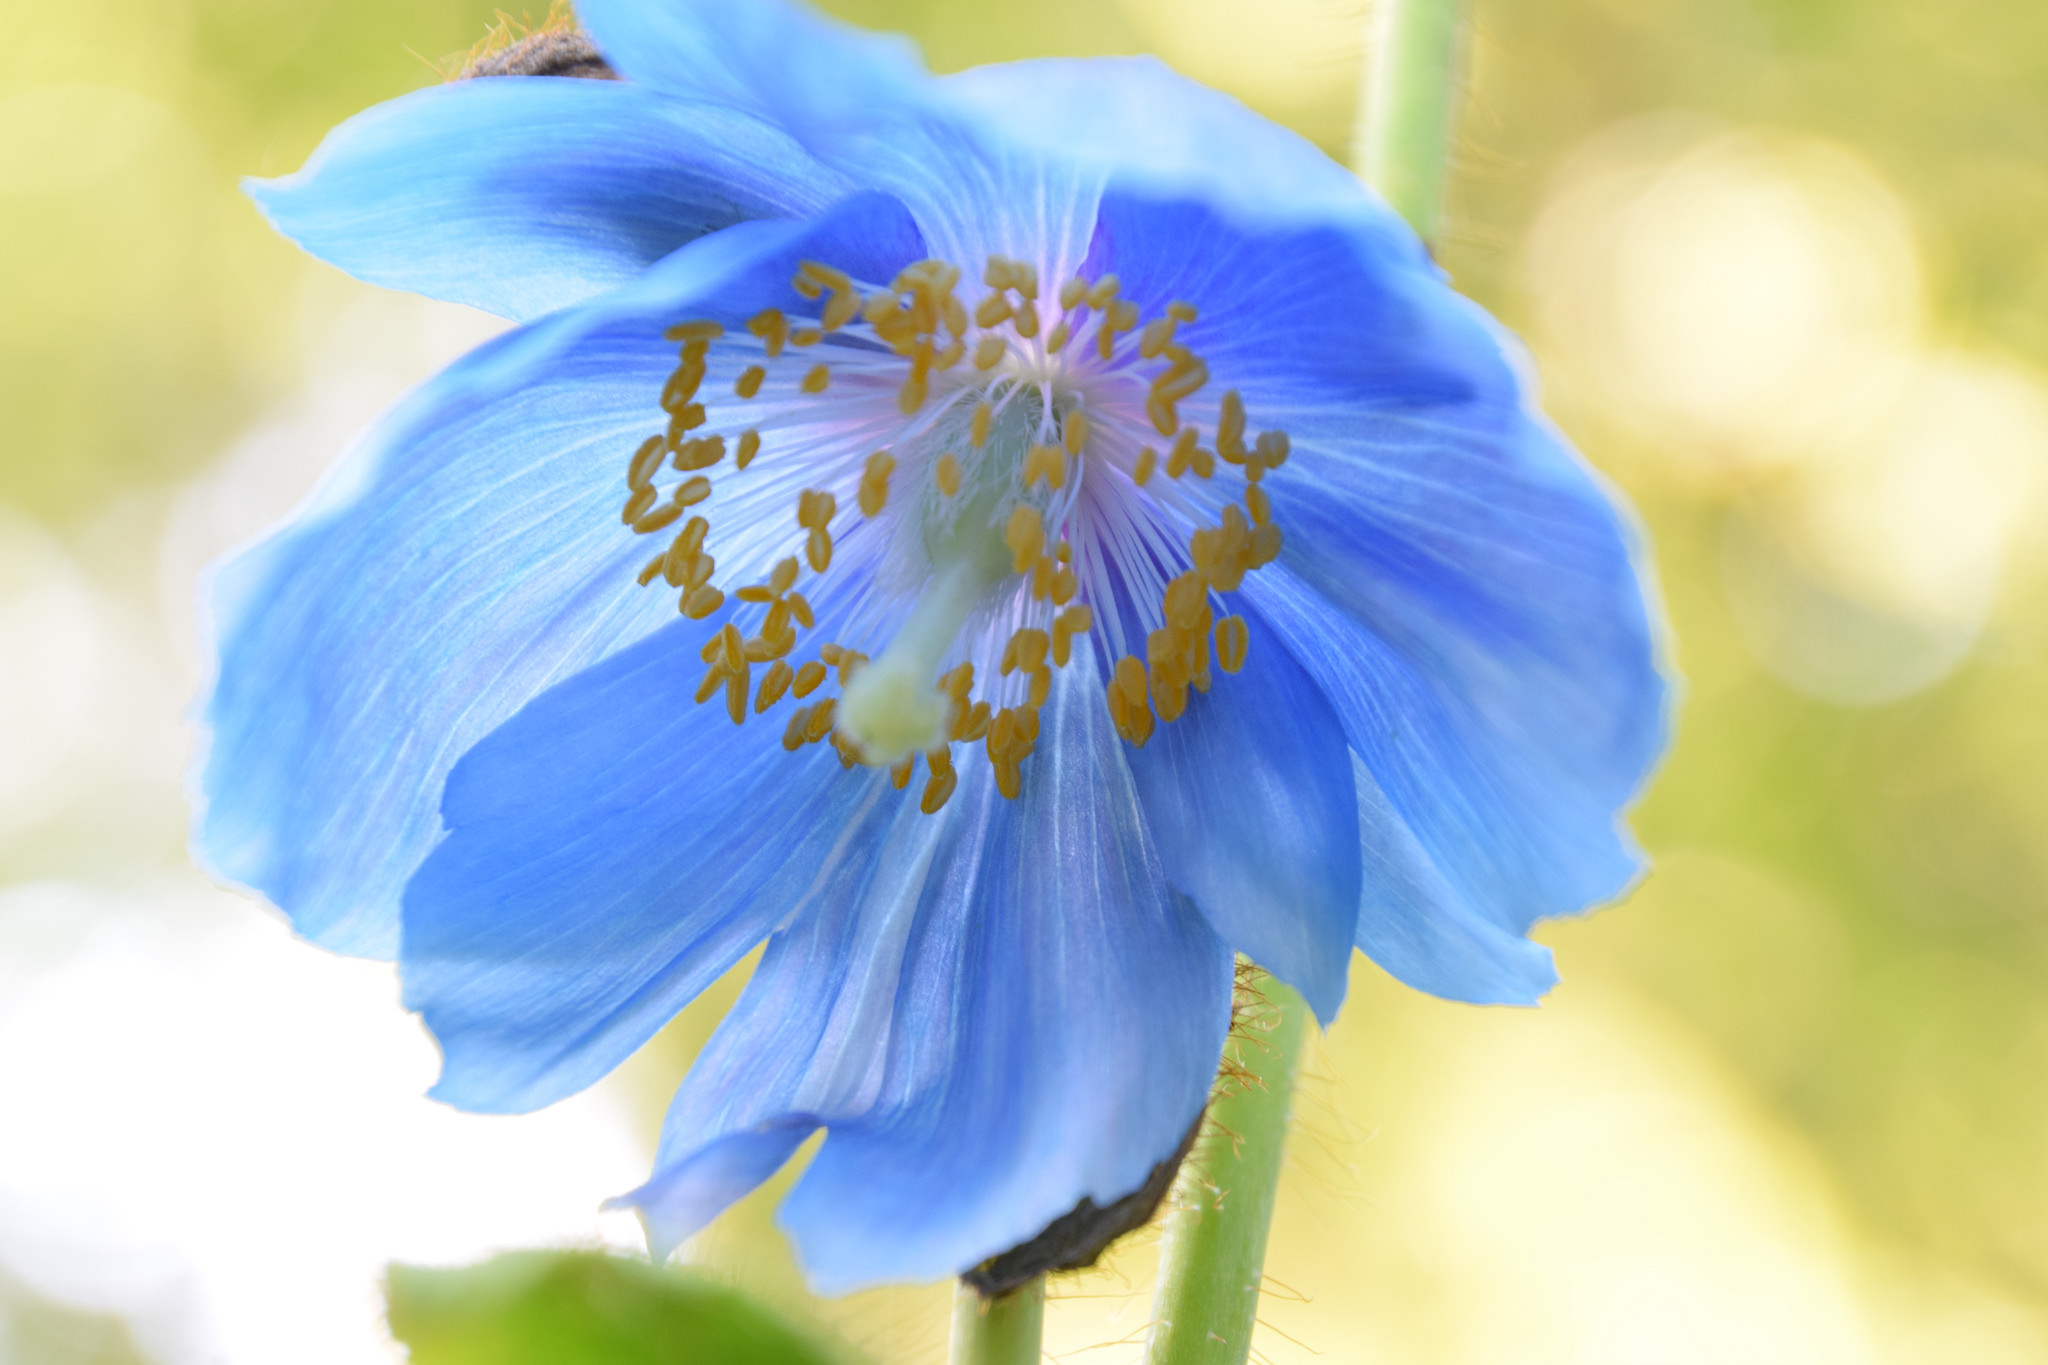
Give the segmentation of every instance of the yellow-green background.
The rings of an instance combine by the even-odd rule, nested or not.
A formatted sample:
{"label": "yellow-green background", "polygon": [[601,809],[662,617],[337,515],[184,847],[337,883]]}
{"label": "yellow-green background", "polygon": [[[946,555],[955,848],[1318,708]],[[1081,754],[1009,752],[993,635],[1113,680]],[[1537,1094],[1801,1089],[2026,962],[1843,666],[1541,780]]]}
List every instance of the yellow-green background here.
{"label": "yellow-green background", "polygon": [[[1528,339],[1555,415],[1642,511],[1686,678],[1676,747],[1635,818],[1657,870],[1625,906],[1546,929],[1565,982],[1539,1012],[1479,1010],[1419,998],[1361,961],[1343,1018],[1317,1051],[1276,1227],[1263,1353],[1277,1361],[2048,1361],[2048,637],[2042,569],[2048,332],[2048,6],[2004,0],[1485,0],[1479,7],[1442,259],[1455,281]],[[163,547],[191,486],[245,430],[289,405],[335,350],[387,344],[345,329],[366,293],[269,234],[234,182],[295,169],[329,126],[364,106],[437,79],[430,66],[483,34],[491,8],[462,0],[7,0],[0,12],[0,549],[36,541],[189,669],[188,564]],[[1022,56],[1156,51],[1347,157],[1369,16],[1351,0],[840,0],[847,18],[916,34],[938,70]],[[0,882],[114,877],[175,867],[183,859],[178,737],[160,726],[148,764],[49,756],[0,829]],[[887,1361],[939,1358],[943,1287],[809,1304],[757,1196],[703,1239],[705,1261]],[[1115,1362],[1145,1320],[1152,1248],[1140,1237],[1104,1272],[1056,1288],[1047,1345],[1066,1360]],[[24,1359],[127,1359],[119,1331],[0,1284]],[[627,1069],[649,1125],[705,1022],[693,1013]],[[1946,649],[1953,666],[1913,687],[1911,664],[1844,662],[1843,611],[1907,652]],[[37,637],[16,631],[0,669],[21,672]]]}

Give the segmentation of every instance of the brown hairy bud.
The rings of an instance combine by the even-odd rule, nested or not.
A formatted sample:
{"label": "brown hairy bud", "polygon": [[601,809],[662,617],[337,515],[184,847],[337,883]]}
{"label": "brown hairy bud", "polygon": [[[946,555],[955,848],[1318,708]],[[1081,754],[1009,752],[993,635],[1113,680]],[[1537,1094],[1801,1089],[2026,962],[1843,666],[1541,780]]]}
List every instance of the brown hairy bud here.
{"label": "brown hairy bud", "polygon": [[573,28],[546,28],[526,35],[469,61],[462,73],[462,78],[509,76],[547,76],[615,80],[620,78],[584,32]]}

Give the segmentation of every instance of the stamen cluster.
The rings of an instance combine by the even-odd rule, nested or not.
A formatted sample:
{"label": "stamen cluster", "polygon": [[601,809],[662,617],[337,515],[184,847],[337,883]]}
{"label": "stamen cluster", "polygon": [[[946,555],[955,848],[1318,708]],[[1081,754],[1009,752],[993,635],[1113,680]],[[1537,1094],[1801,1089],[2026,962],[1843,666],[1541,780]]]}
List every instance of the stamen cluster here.
{"label": "stamen cluster", "polygon": [[[641,443],[629,462],[623,520],[641,535],[681,528],[638,575],[642,586],[662,577],[685,615],[700,620],[725,607],[704,515],[685,515],[710,497],[712,476],[731,454],[734,474],[756,460],[775,413],[805,402],[863,403],[878,379],[895,387],[896,440],[822,480],[851,482],[859,516],[879,520],[907,478],[926,516],[970,518],[968,488],[1000,500],[990,531],[1006,553],[1015,617],[982,698],[975,698],[976,664],[962,661],[932,680],[946,718],[935,743],[922,749],[930,772],[919,805],[935,814],[958,785],[950,745],[982,742],[1003,796],[1016,798],[1056,669],[1100,623],[1080,591],[1105,601],[1111,561],[1126,588],[1157,583],[1156,618],[1140,657],[1125,652],[1108,668],[1107,708],[1119,735],[1136,747],[1186,712],[1189,689],[1208,691],[1214,666],[1235,674],[1245,661],[1249,631],[1241,615],[1218,616],[1210,600],[1278,556],[1282,541],[1262,479],[1289,456],[1287,434],[1268,430],[1249,440],[1241,394],[1221,395],[1212,446],[1179,410],[1209,383],[1208,366],[1178,335],[1199,316],[1185,301],[1146,322],[1114,276],[1068,279],[1046,317],[1035,266],[991,256],[981,278],[987,291],[971,310],[959,296],[960,268],[934,259],[904,268],[887,287],[866,286],[826,263],[804,262],[791,283],[815,316],[765,309],[734,336],[714,320],[684,321],[663,334],[682,349],[661,396],[668,430]],[[805,487],[795,511],[802,552],[778,561],[765,582],[736,589],[736,607],[764,609],[751,636],[730,619],[704,646],[699,704],[721,695],[735,725],[790,698],[803,702],[835,675],[839,693],[794,708],[782,734],[785,749],[830,741],[845,766],[871,762],[839,706],[868,655],[841,643],[823,643],[808,663],[790,660],[816,615],[795,585],[805,565],[818,576],[831,570],[839,499],[830,487]],[[731,386],[736,400],[766,403],[763,419],[727,436],[705,431],[707,408],[698,399],[715,346],[752,352]],[[1196,482],[1216,479],[1220,463],[1243,473],[1242,505],[1225,503],[1214,525],[1202,521]],[[1187,523],[1181,572],[1164,578],[1157,530]],[[1144,555],[1096,524],[1105,505],[1146,530]],[[917,752],[887,765],[895,788],[909,786]],[[853,397],[831,396],[835,367],[861,382]],[[829,346],[830,361],[811,350],[836,333],[866,344]],[[1021,423],[1030,431],[1021,448],[995,440]],[[656,483],[670,466],[679,477],[663,493]],[[1171,440],[1162,458],[1151,433]]]}

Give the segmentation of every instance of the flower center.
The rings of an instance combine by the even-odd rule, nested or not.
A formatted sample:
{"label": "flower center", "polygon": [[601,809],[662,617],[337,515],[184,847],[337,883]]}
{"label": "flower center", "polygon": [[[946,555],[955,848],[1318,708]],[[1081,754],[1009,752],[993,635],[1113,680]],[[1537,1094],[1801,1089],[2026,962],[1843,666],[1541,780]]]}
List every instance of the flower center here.
{"label": "flower center", "polygon": [[[929,768],[920,806],[936,813],[957,786],[952,745],[982,743],[1002,794],[1016,797],[1056,670],[1070,665],[1077,645],[1098,651],[1114,726],[1134,746],[1185,711],[1189,689],[1208,690],[1212,664],[1235,673],[1248,645],[1243,617],[1217,616],[1214,601],[1279,554],[1281,540],[1261,478],[1288,457],[1287,435],[1271,430],[1248,442],[1244,403],[1234,390],[1219,399],[1211,444],[1182,412],[1208,384],[1208,366],[1178,335],[1199,316],[1183,301],[1146,321],[1113,276],[1071,279],[1045,299],[1033,265],[991,256],[973,308],[958,293],[962,272],[945,261],[918,262],[881,287],[807,261],[792,281],[804,310],[765,309],[732,334],[716,320],[684,321],[664,334],[682,350],[661,397],[669,428],[641,444],[629,464],[623,520],[639,534],[673,533],[638,578],[665,580],[689,618],[729,617],[704,648],[699,704],[722,696],[733,722],[812,697],[836,672],[836,693],[792,705],[782,734],[785,749],[830,741],[844,763],[887,767],[897,789],[907,788],[920,754]],[[786,486],[798,490],[789,554],[727,604],[702,513],[715,473],[743,506]],[[867,637],[876,658],[841,640],[798,665],[799,633],[816,630],[816,611],[795,585],[807,565],[815,580],[834,572],[859,584],[838,606],[844,633]],[[734,541],[758,548],[766,516],[735,517]],[[1219,462],[1242,472],[1242,485],[1220,478]],[[775,471],[749,472],[766,447]],[[843,493],[859,517],[840,516]]]}

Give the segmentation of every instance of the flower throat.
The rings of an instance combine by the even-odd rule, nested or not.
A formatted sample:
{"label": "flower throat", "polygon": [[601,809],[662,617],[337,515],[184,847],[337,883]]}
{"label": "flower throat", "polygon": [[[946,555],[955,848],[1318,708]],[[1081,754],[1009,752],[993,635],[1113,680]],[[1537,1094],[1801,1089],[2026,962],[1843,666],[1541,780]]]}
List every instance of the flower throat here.
{"label": "flower throat", "polygon": [[[1107,675],[1105,702],[1119,736],[1136,747],[1187,710],[1188,694],[1243,666],[1249,639],[1243,616],[1218,614],[1211,601],[1278,556],[1282,540],[1262,478],[1289,456],[1286,433],[1269,429],[1248,440],[1245,405],[1235,389],[1220,396],[1209,445],[1182,413],[1209,383],[1208,365],[1179,335],[1199,314],[1179,300],[1146,320],[1113,275],[1070,279],[1048,300],[1031,264],[990,256],[972,309],[959,294],[960,268],[934,259],[907,266],[886,286],[867,285],[824,263],[804,261],[792,281],[808,316],[766,308],[733,333],[716,320],[684,321],[663,333],[682,350],[660,397],[668,429],[645,439],[629,461],[623,521],[637,533],[671,538],[638,574],[642,586],[664,580],[688,618],[728,617],[703,648],[698,705],[721,698],[735,725],[791,702],[781,736],[786,750],[830,742],[843,764],[886,767],[897,790],[908,788],[921,754],[928,768],[920,809],[936,814],[958,786],[952,745],[981,744],[1002,795],[1014,799],[1040,735],[1039,713],[1078,645],[1098,649]],[[717,585],[709,519],[693,510],[712,496],[712,479],[742,480],[779,432],[832,417],[885,436],[870,453],[827,467],[808,451],[790,455],[799,479],[788,555],[762,581],[728,590]],[[904,620],[871,656],[846,640],[799,647],[818,619],[798,580],[832,571],[836,540],[852,528],[835,488],[888,544],[876,587],[902,582],[913,598]],[[703,394],[715,364],[733,396],[713,400],[720,416],[756,406],[752,420],[713,424]],[[1119,592],[1144,632],[1141,660],[1113,606]],[[1227,492],[1218,463],[1243,480]]]}

